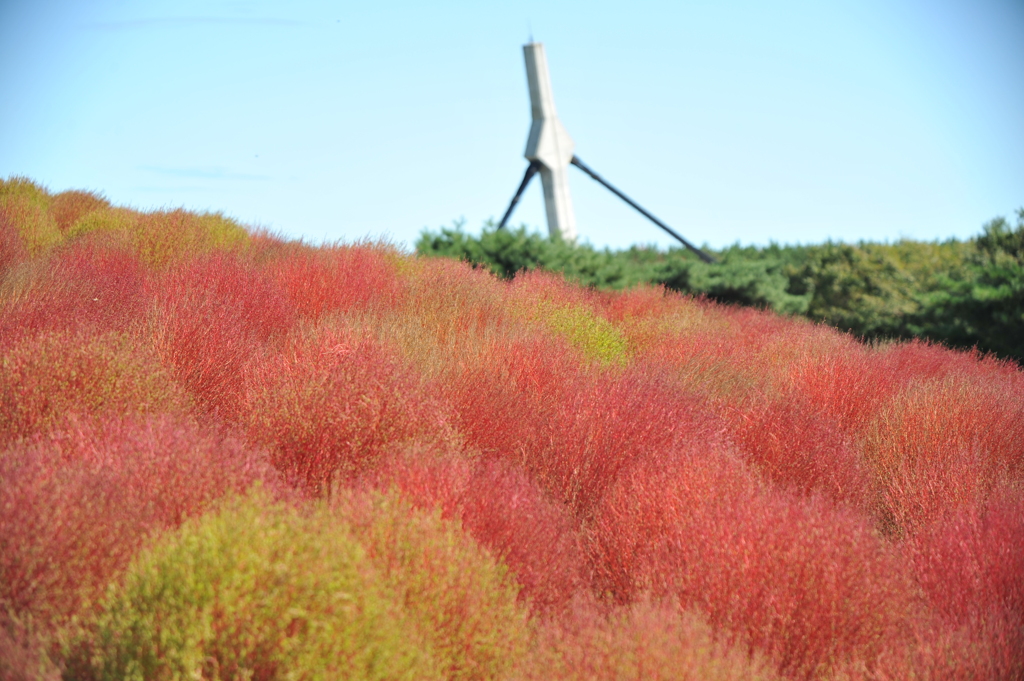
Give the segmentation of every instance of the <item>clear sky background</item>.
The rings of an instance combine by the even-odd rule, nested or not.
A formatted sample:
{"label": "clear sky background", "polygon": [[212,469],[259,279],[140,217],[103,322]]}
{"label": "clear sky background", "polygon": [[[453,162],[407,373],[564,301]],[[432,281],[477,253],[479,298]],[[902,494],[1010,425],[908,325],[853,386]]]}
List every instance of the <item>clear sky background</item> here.
{"label": "clear sky background", "polygon": [[[180,207],[223,212],[244,222],[313,241],[385,236],[409,247],[424,227],[436,228],[464,217],[469,232],[503,213],[521,178],[530,112],[521,47],[531,35],[546,46],[557,108],[581,159],[691,240],[717,247],[737,242],[749,244],[970,237],[992,216],[1009,216],[1024,203],[1024,0],[941,0],[617,2],[398,2],[90,0],[0,0],[0,176],[25,175],[55,191],[74,188],[98,191],[115,203],[145,209]],[[663,233],[576,169],[569,169],[580,237],[598,247],[673,243]],[[536,180],[512,218],[546,233],[540,185]]]}

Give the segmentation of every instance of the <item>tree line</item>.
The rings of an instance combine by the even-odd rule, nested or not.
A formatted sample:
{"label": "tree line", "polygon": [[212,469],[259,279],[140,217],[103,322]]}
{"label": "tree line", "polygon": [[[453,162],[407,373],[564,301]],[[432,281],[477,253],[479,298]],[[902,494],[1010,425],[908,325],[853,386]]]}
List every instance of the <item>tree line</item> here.
{"label": "tree line", "polygon": [[868,340],[925,338],[958,348],[972,348],[1024,363],[1024,208],[1018,210],[1015,226],[1003,216],[989,221],[978,235],[967,240],[871,242],[786,246],[773,243],[765,247],[734,245],[717,251],[705,247],[719,262],[708,265],[683,248],[658,249],[640,246],[614,251],[542,236],[523,227],[497,230],[493,222],[486,223],[479,236],[466,233],[463,222],[437,231],[424,230],[415,246],[419,255],[457,258],[488,269],[500,277],[511,278],[519,271],[539,268],[563,273],[569,280],[600,289],[623,289],[642,284],[662,285],[669,289],[730,304],[753,306],[824,322]]}

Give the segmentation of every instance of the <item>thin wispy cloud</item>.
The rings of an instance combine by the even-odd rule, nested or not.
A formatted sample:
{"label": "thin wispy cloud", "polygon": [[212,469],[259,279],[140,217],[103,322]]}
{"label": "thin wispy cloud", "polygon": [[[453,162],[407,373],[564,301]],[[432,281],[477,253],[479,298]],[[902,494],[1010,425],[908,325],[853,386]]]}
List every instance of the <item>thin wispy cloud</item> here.
{"label": "thin wispy cloud", "polygon": [[139,170],[145,171],[171,177],[195,179],[234,180],[249,181],[270,181],[272,176],[234,172],[222,167],[203,167],[181,168],[154,166],[140,166]]}
{"label": "thin wispy cloud", "polygon": [[[56,188],[190,187],[215,206],[217,191],[240,210],[307,233],[357,234],[393,230],[402,242],[416,243],[423,225],[445,225],[464,214],[468,230],[500,217],[523,174],[523,139],[530,125],[522,46],[531,32],[548,47],[554,97],[583,158],[686,237],[720,248],[738,241],[747,244],[872,240],[970,238],[989,218],[1013,214],[1024,186],[1024,91],[1022,87],[1024,0],[993,0],[977,3],[825,3],[811,13],[803,2],[642,3],[629,13],[594,13],[589,3],[460,3],[233,0],[128,0],[69,3],[0,1],[0,176],[25,174]],[[670,238],[584,175],[570,178],[580,235],[598,247],[626,248],[638,241],[668,247]],[[513,219],[544,231],[543,191],[531,184]],[[273,163],[254,154],[275,150]]]}
{"label": "thin wispy cloud", "polygon": [[265,17],[188,16],[187,16],[185,17],[160,17],[112,21],[94,22],[82,24],[82,27],[97,30],[126,30],[160,28],[186,28],[200,26],[228,26],[232,25],[243,26],[272,26],[295,27],[306,26],[307,22],[281,18]]}
{"label": "thin wispy cloud", "polygon": [[[166,185],[162,186],[142,185],[131,186],[132,191],[142,194],[156,194],[165,196],[170,195],[177,197],[188,194],[208,194],[212,196],[216,195],[217,189],[209,186],[193,185]],[[165,204],[167,206],[174,206],[174,202]]]}

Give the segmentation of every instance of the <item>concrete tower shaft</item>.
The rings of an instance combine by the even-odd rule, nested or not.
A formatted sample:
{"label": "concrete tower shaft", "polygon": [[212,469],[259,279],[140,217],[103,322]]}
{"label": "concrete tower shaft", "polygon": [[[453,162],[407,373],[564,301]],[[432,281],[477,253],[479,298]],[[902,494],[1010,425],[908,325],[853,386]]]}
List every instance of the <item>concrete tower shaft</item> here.
{"label": "concrete tower shaft", "polygon": [[577,235],[575,219],[568,182],[567,170],[574,153],[574,143],[557,117],[543,43],[531,43],[523,47],[531,103],[532,123],[524,156],[529,160],[539,162],[548,226],[552,236],[559,234],[564,240],[574,241]]}

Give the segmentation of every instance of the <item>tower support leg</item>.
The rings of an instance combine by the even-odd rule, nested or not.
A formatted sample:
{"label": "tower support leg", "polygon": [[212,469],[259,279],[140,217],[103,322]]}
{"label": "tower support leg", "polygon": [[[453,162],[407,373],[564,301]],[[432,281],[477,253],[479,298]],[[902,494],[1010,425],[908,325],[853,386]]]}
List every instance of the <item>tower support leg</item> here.
{"label": "tower support leg", "polygon": [[542,165],[540,172],[543,188],[548,228],[552,238],[558,237],[571,242],[575,242],[577,235],[575,219],[568,183],[567,167],[548,168]]}
{"label": "tower support leg", "polygon": [[498,226],[498,230],[504,228],[513,211],[533,176],[536,174],[541,165],[539,161],[531,161],[525,172],[523,179]]}

